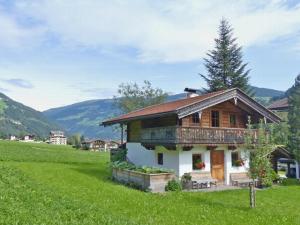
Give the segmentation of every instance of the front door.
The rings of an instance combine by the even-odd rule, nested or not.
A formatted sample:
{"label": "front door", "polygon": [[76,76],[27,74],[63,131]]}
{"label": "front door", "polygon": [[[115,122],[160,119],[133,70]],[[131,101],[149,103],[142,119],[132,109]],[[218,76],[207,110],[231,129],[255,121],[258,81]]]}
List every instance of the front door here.
{"label": "front door", "polygon": [[211,173],[212,177],[220,181],[223,181],[224,179],[224,151],[222,150],[212,150],[211,153]]}

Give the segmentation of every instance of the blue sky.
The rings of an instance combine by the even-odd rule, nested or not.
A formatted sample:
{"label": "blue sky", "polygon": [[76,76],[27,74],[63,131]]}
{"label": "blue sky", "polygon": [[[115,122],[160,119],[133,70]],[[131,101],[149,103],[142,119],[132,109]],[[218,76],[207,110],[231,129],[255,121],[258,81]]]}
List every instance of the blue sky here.
{"label": "blue sky", "polygon": [[215,0],[208,1],[190,0],[129,0],[113,0],[109,1],[91,0],[29,0],[8,1],[0,0],[0,91],[12,98],[36,109],[42,110],[96,98],[110,98],[115,95],[119,84],[123,82],[136,82],[141,83],[145,80],[150,80],[155,87],[159,87],[170,93],[179,93],[186,87],[200,88],[205,86],[204,81],[196,74],[205,72],[202,60],[206,52],[213,47],[213,40],[217,35],[217,29],[220,19],[225,16],[232,25],[239,44],[243,46],[244,60],[249,63],[251,83],[256,86],[285,90],[293,84],[294,79],[300,72],[300,1],[283,1],[277,0],[255,1],[249,0],[237,1],[229,0],[225,1]]}

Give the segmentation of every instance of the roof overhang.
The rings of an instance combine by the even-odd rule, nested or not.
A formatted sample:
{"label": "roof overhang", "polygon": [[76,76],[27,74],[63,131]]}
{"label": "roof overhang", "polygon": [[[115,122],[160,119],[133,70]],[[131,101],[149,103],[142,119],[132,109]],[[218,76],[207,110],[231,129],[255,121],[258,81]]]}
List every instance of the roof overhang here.
{"label": "roof overhang", "polygon": [[213,106],[224,102],[229,100],[234,99],[243,103],[264,117],[269,120],[275,123],[278,123],[282,120],[277,115],[256,101],[250,97],[242,91],[238,89],[233,89],[226,91],[220,95],[217,95],[210,98],[202,101],[198,103],[192,104],[188,106],[182,107],[183,108],[177,110],[178,117],[181,118],[185,117],[192,114],[203,110]]}
{"label": "roof overhang", "polygon": [[112,120],[108,120],[101,123],[100,122],[100,126],[108,126],[116,124],[127,124],[129,122],[137,120],[148,119],[160,117],[171,115],[177,115],[176,111],[168,111],[170,112],[159,113],[147,115],[142,116],[138,116],[130,118],[120,119]]}
{"label": "roof overhang", "polygon": [[125,124],[131,121],[138,120],[154,118],[166,116],[171,115],[177,115],[180,119],[192,114],[203,110],[226,101],[234,99],[237,102],[241,102],[249,107],[265,118],[272,122],[277,123],[281,121],[280,117],[264,106],[259,103],[239,89],[230,89],[221,93],[200,101],[197,103],[190,104],[172,111],[160,113],[146,115],[127,118],[122,118],[118,119],[106,120],[99,125],[107,126],[115,124]]}

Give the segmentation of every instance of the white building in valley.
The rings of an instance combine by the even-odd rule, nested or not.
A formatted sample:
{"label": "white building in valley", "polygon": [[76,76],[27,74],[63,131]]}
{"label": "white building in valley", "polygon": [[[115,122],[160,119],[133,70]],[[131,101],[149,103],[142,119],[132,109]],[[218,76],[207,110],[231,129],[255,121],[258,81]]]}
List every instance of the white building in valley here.
{"label": "white building in valley", "polygon": [[66,145],[67,143],[67,138],[65,136],[63,131],[51,131],[50,134],[49,140],[49,144],[62,145]]}

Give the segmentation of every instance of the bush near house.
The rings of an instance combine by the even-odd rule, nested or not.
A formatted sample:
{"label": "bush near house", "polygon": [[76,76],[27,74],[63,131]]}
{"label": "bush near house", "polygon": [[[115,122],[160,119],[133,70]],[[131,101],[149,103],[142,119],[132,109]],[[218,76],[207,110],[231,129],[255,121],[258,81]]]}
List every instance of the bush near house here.
{"label": "bush near house", "polygon": [[126,161],[127,153],[127,149],[123,149],[119,148],[117,149],[111,150],[111,162],[119,162]]}
{"label": "bush near house", "polygon": [[181,183],[174,179],[170,181],[169,180],[165,188],[165,191],[181,191],[182,189]]}

